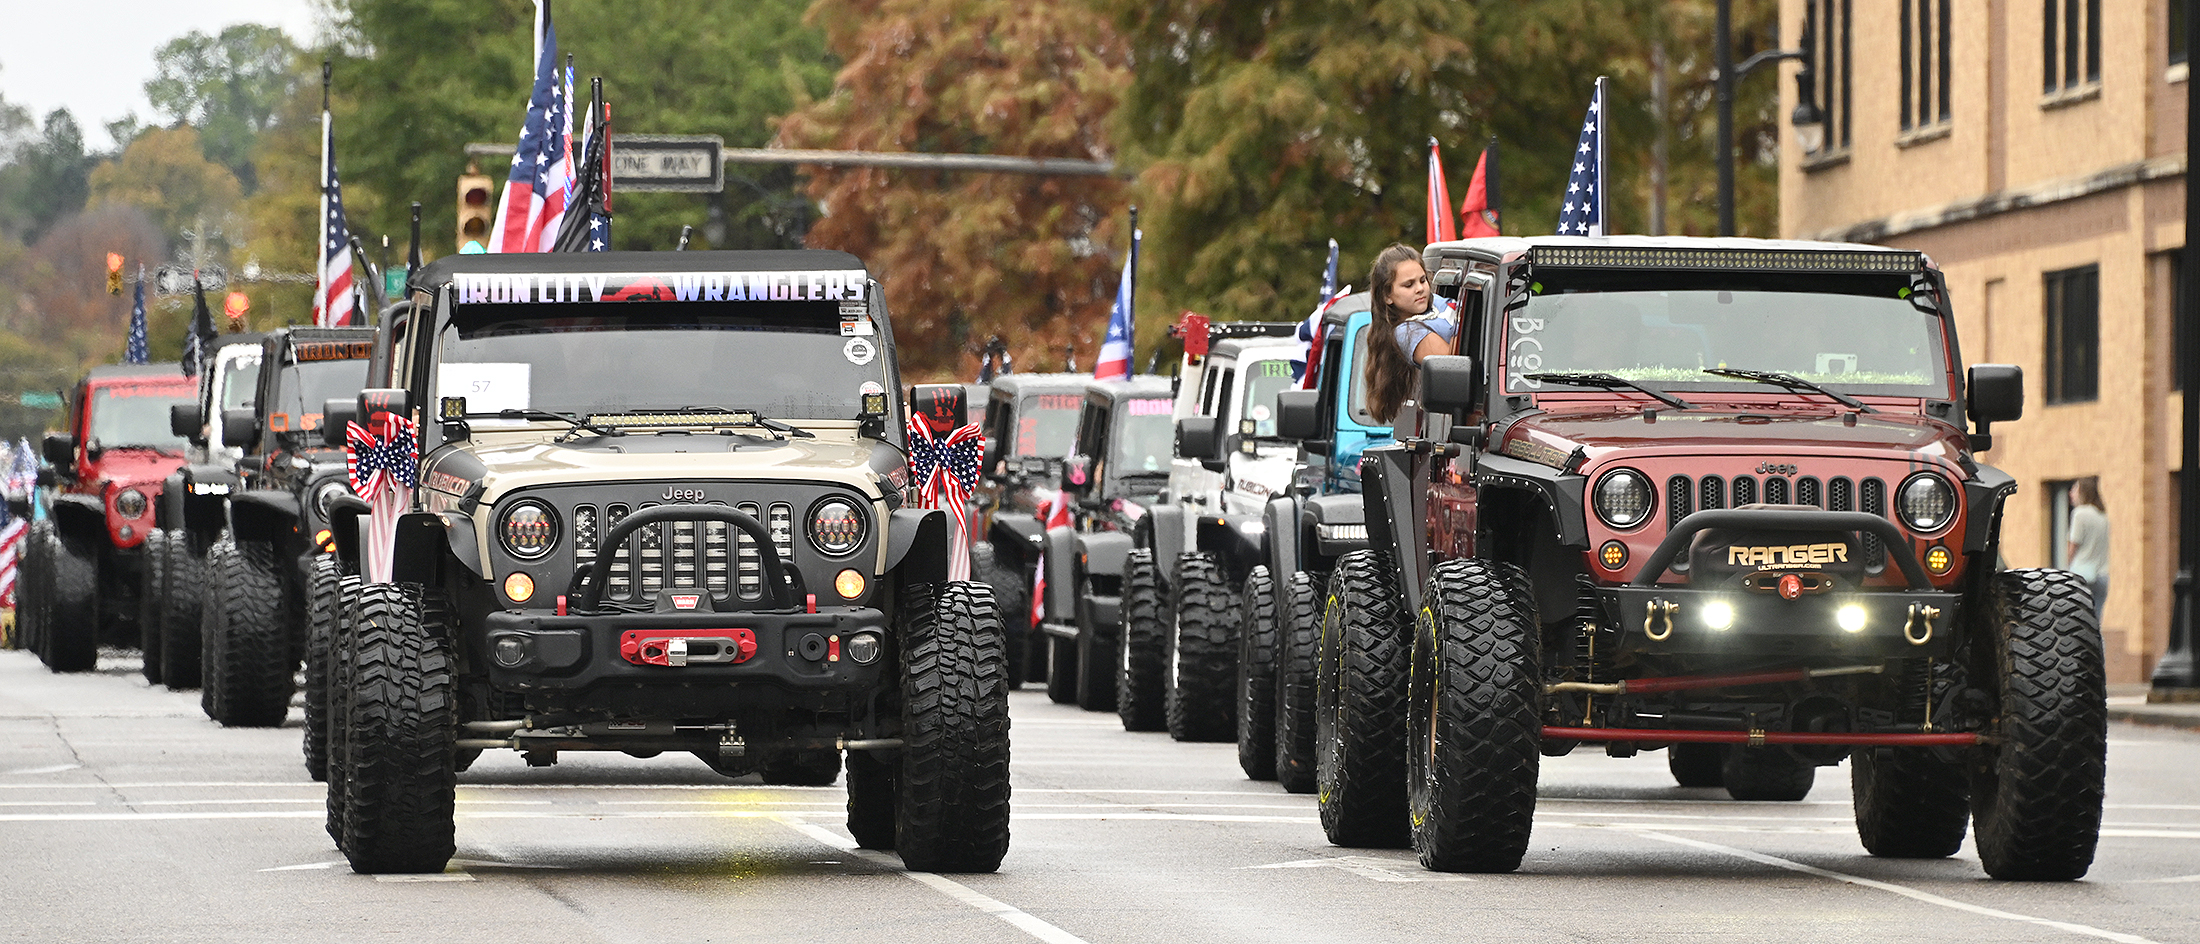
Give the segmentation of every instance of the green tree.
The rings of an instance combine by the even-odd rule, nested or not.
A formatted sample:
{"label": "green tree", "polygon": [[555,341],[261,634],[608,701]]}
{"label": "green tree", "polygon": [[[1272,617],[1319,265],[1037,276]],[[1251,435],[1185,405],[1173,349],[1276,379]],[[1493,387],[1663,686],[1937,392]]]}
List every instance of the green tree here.
{"label": "green tree", "polygon": [[[455,179],[468,165],[462,148],[469,142],[513,143],[532,84],[532,5],[524,0],[332,0],[330,10],[344,53],[335,62],[338,152],[355,230],[401,235],[412,199],[424,203],[424,238],[431,256],[453,249]],[[772,119],[791,111],[798,97],[824,95],[833,71],[820,31],[801,22],[806,0],[636,0],[614,4],[562,3],[554,7],[560,50],[572,54],[582,96],[590,75],[603,75],[617,133],[718,134],[732,147],[758,147],[770,140]],[[724,194],[617,193],[614,202],[619,249],[671,248],[683,223],[698,228],[698,247],[773,247],[798,245],[809,212],[790,171],[755,174],[731,167]],[[351,199],[355,181],[388,200]],[[501,178],[502,162],[486,161],[482,170]],[[317,148],[287,159],[317,161]]]}
{"label": "green tree", "polygon": [[146,95],[156,112],[173,125],[197,128],[207,157],[229,169],[249,192],[258,182],[252,159],[256,139],[275,119],[279,104],[308,79],[299,68],[299,48],[277,28],[246,23],[227,27],[214,37],[196,30],[168,42],[155,53],[156,76],[145,84]]}
{"label": "green tree", "polygon": [[46,116],[40,133],[16,144],[0,171],[0,229],[26,242],[33,242],[58,221],[83,209],[88,192],[88,177],[98,157],[85,153],[80,127],[67,109],[55,109]]}
{"label": "green tree", "polygon": [[219,226],[226,223],[242,197],[242,185],[225,167],[206,158],[196,131],[188,127],[148,130],[131,143],[118,158],[102,164],[90,174],[91,206],[126,205],[141,207],[164,233],[173,235],[204,226]]}
{"label": "green tree", "polygon": [[[1100,339],[1127,235],[1122,221],[1126,188],[1115,179],[898,170],[809,169],[809,194],[830,211],[811,230],[809,244],[853,251],[880,273],[909,370],[922,376],[966,375],[975,371],[975,350],[991,335],[1003,335],[1026,368],[1056,364],[1065,344],[1075,343],[1089,366]],[[795,112],[781,126],[781,140],[791,147],[992,154],[1038,157],[1109,158],[1103,125],[1128,80],[1126,49],[1084,0],[818,0],[809,18],[826,28],[830,48],[846,60],[830,95]]]}

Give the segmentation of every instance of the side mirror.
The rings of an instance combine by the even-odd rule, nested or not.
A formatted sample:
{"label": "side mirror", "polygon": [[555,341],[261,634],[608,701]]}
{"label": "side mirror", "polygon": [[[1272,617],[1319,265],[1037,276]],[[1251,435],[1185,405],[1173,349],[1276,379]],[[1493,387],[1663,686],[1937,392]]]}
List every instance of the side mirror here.
{"label": "side mirror", "polygon": [[1214,417],[1185,417],[1176,422],[1175,454],[1184,458],[1208,462],[1218,458],[1217,423]]}
{"label": "side mirror", "polygon": [[258,431],[254,410],[238,408],[223,411],[221,415],[221,439],[223,445],[232,447],[245,448],[252,446],[256,440]]}
{"label": "side mirror", "polygon": [[1320,438],[1324,431],[1320,429],[1319,412],[1321,390],[1287,390],[1278,393],[1276,401],[1278,414],[1277,433],[1282,438],[1304,441]]}
{"label": "side mirror", "polygon": [[1072,455],[1064,458],[1059,483],[1061,491],[1072,494],[1083,494],[1091,489],[1091,458],[1080,455]]}
{"label": "side mirror", "polygon": [[203,445],[203,430],[204,420],[197,403],[182,403],[172,405],[170,409],[171,433],[195,444]]}
{"label": "side mirror", "polygon": [[966,389],[960,384],[925,384],[913,386],[910,401],[911,413],[921,418],[935,434],[949,433],[967,424]]}
{"label": "side mirror", "polygon": [[325,401],[320,429],[324,444],[333,447],[343,447],[348,441],[348,426],[357,420],[357,402],[351,398],[333,398]]}
{"label": "side mirror", "polygon": [[41,465],[36,472],[35,479],[35,485],[39,487],[54,487],[59,483],[55,467],[48,465]]}
{"label": "side mirror", "polygon": [[75,446],[75,437],[68,433],[52,432],[45,435],[42,441],[42,453],[47,463],[58,469],[73,469]]}
{"label": "side mirror", "polygon": [[1421,362],[1419,400],[1425,409],[1440,413],[1450,413],[1472,406],[1475,381],[1473,357],[1460,355],[1434,355]]}
{"label": "side mirror", "polygon": [[1967,412],[1979,431],[1970,436],[1970,447],[1974,452],[1992,449],[1991,423],[2013,421],[2021,418],[2024,405],[2023,374],[2020,366],[2001,364],[1979,364],[1971,367],[1968,373],[1967,394]]}
{"label": "side mirror", "polygon": [[400,388],[365,388],[358,394],[356,416],[362,421],[372,418],[375,413],[387,412],[410,418],[413,406],[408,390]]}

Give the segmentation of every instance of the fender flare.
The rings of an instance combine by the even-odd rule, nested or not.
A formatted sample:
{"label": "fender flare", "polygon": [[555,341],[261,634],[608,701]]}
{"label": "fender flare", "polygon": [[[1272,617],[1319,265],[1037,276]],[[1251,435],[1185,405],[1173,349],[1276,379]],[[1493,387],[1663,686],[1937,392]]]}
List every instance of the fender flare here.
{"label": "fender flare", "polygon": [[433,513],[413,512],[399,517],[395,531],[392,564],[392,581],[401,584],[411,583],[426,587],[438,587],[444,584],[443,560],[448,556],[444,548],[446,528],[443,520]]}
{"label": "fender flare", "polygon": [[1045,547],[1045,530],[1035,516],[995,516],[987,537],[995,548],[996,558],[1005,566],[1020,568],[1028,567]]}
{"label": "fender flare", "polygon": [[1353,549],[1368,546],[1364,541],[1325,541],[1319,537],[1321,525],[1356,524],[1367,524],[1365,496],[1355,493],[1337,493],[1314,497],[1307,501],[1302,513],[1299,532],[1301,540],[1307,542],[1302,557],[1330,562]]}
{"label": "fender flare", "polygon": [[1241,584],[1255,565],[1265,561],[1267,554],[1267,543],[1261,517],[1252,515],[1200,515],[1194,524],[1198,551],[1214,554],[1230,586]]}
{"label": "fender flare", "polygon": [[1263,520],[1269,548],[1265,561],[1271,570],[1271,579],[1281,582],[1290,575],[1305,568],[1301,546],[1299,498],[1294,495],[1272,499],[1263,509]]}
{"label": "fender flare", "polygon": [[1073,528],[1066,526],[1049,528],[1045,535],[1046,547],[1044,562],[1046,581],[1046,594],[1044,602],[1044,622],[1074,623],[1078,593],[1077,580],[1077,535]]}
{"label": "fender flare", "polygon": [[946,512],[938,509],[902,508],[891,512],[887,536],[886,572],[899,575],[903,583],[941,583],[948,579],[947,555],[949,548]]}
{"label": "fender flare", "polygon": [[482,562],[474,519],[464,512],[446,510],[437,514],[446,532],[447,544],[453,560],[477,579],[488,580],[491,576]]}
{"label": "fender flare", "polygon": [[296,532],[299,509],[297,497],[286,491],[257,490],[233,493],[228,503],[229,529],[236,539],[278,542],[285,530]]}
{"label": "fender flare", "polygon": [[1088,576],[1098,576],[1120,577],[1124,574],[1127,557],[1133,545],[1132,536],[1119,531],[1097,531],[1077,535],[1077,553],[1083,561],[1084,573]]}
{"label": "fender flare", "polygon": [[338,494],[331,501],[329,526],[339,559],[355,568],[363,567],[363,548],[360,537],[362,519],[371,513],[371,506],[364,500],[346,490]]}
{"label": "fender flare", "polygon": [[1145,520],[1152,523],[1140,522],[1146,525],[1157,568],[1166,580],[1173,584],[1175,577],[1175,561],[1183,549],[1183,523],[1184,509],[1175,503],[1157,504]]}
{"label": "fender flare", "polygon": [[74,541],[96,541],[94,545],[110,543],[107,528],[105,507],[98,497],[79,493],[64,493],[53,496],[48,507],[56,531],[62,536]]}

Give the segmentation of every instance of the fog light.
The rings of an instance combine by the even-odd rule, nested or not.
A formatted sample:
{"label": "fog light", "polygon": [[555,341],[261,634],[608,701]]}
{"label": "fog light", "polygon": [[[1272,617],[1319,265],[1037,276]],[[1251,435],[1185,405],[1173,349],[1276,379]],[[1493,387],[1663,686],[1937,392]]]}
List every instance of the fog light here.
{"label": "fog light", "polygon": [[873,662],[879,657],[881,650],[881,638],[874,633],[864,632],[855,634],[847,639],[844,648],[849,659],[860,665],[867,665]]}
{"label": "fog light", "polygon": [[1599,558],[1603,567],[1608,570],[1619,570],[1626,562],[1628,555],[1627,545],[1614,539],[1603,544],[1599,551]]}
{"label": "fog light", "polygon": [[535,583],[527,573],[515,571],[509,574],[503,584],[505,594],[513,603],[523,603],[530,599],[535,589]]}
{"label": "fog light", "polygon": [[858,571],[853,569],[845,569],[836,576],[834,583],[835,590],[845,599],[855,599],[863,594],[866,583],[865,577]]}
{"label": "fog light", "polygon": [[314,540],[315,546],[324,551],[333,552],[335,548],[332,531],[328,529],[320,529],[316,534]]}
{"label": "fog light", "polygon": [[1842,630],[1852,633],[1860,632],[1865,628],[1867,621],[1867,615],[1864,608],[1856,604],[1848,604],[1839,608],[1836,613],[1836,622]]}
{"label": "fog light", "polygon": [[1725,630],[1730,628],[1734,621],[1734,609],[1730,603],[1723,601],[1712,601],[1703,607],[1703,620],[1707,627],[1714,630]]}
{"label": "fog light", "polygon": [[518,637],[504,636],[497,639],[493,646],[493,657],[498,664],[508,668],[518,666],[527,659],[526,646]]}
{"label": "fog light", "polygon": [[1944,546],[1936,545],[1928,550],[1924,557],[1924,563],[1931,574],[1935,576],[1945,575],[1953,566],[1953,554]]}

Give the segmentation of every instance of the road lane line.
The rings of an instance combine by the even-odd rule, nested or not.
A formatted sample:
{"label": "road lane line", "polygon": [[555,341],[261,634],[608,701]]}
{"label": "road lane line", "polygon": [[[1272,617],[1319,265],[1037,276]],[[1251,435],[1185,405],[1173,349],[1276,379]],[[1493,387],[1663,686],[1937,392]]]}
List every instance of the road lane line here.
{"label": "road lane line", "polygon": [[2052,928],[2070,933],[2129,944],[2157,944],[2148,938],[2075,923],[2008,912],[1946,898],[1906,886],[1833,871],[1745,849],[1645,830],[1635,833],[1642,837],[1724,854],[1788,870],[1891,893],[1929,904],[1982,916]]}
{"label": "road lane line", "polygon": [[854,842],[818,825],[790,818],[781,818],[781,822],[806,836],[925,885],[954,900],[997,918],[1048,944],[1089,944],[1085,940],[1045,921],[952,880],[933,873],[906,870],[896,857],[857,847]]}
{"label": "road lane line", "polygon": [[23,775],[37,775],[64,772],[70,770],[78,769],[83,765],[76,763],[67,763],[40,767],[28,768],[0,772],[0,775],[12,776]]}

